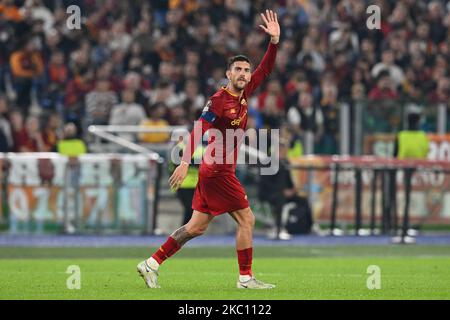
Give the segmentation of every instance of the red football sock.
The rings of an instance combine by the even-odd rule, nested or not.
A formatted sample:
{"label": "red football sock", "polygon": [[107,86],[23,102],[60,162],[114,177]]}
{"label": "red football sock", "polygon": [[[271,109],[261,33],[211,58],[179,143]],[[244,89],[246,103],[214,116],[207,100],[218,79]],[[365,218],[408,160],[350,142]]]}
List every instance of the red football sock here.
{"label": "red football sock", "polygon": [[176,240],[169,236],[167,240],[152,256],[156,261],[160,264],[177,252],[181,247]]}
{"label": "red football sock", "polygon": [[251,269],[252,265],[253,247],[245,249],[239,250],[237,250],[238,261],[240,274],[241,275],[247,275],[252,276],[252,271]]}

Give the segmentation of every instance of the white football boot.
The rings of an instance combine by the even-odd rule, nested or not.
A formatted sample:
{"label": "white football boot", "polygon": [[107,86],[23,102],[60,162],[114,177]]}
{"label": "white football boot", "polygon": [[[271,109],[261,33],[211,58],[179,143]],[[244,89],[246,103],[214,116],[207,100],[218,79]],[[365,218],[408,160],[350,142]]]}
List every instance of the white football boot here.
{"label": "white football boot", "polygon": [[275,288],[275,285],[271,284],[265,283],[256,279],[253,276],[250,280],[243,282],[238,280],[237,284],[237,288],[240,289],[270,289]]}
{"label": "white football boot", "polygon": [[137,270],[139,274],[144,280],[148,288],[160,288],[157,281],[158,276],[158,272],[149,267],[146,261],[141,261],[137,266]]}

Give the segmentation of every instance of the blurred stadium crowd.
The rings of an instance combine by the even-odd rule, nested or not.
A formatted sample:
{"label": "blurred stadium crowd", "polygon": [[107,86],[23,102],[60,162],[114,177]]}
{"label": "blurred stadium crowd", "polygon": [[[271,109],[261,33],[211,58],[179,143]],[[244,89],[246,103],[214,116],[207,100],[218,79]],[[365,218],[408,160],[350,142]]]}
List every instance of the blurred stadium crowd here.
{"label": "blurred stadium crowd", "polygon": [[[292,140],[300,139],[305,131],[315,132],[315,153],[337,153],[339,102],[345,102],[407,99],[413,101],[448,102],[450,97],[449,61],[450,57],[450,2],[417,0],[378,0],[374,1],[352,0],[288,0],[260,1],[238,0],[153,0],[149,1],[93,0],[68,1],[64,0],[0,0],[0,151],[52,151],[63,134],[63,124],[74,123],[81,137],[85,137],[87,126],[93,124],[139,125],[148,126],[189,125],[197,118],[209,96],[226,83],[225,72],[227,57],[236,54],[247,54],[254,63],[259,63],[269,39],[257,26],[261,23],[259,13],[269,8],[277,11],[283,32],[274,72],[249,103],[249,127],[288,128]],[[381,30],[368,30],[366,7],[371,4],[381,6]],[[82,14],[81,29],[69,30],[65,21],[70,15],[65,10],[72,4],[79,5]],[[138,138],[145,142],[165,142],[167,134],[143,134]]]}

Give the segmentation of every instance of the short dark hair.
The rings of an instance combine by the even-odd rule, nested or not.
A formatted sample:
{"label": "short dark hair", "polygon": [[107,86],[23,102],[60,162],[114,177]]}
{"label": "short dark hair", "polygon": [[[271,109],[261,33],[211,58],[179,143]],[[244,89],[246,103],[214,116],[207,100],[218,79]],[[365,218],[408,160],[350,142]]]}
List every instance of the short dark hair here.
{"label": "short dark hair", "polygon": [[387,77],[390,77],[390,73],[388,69],[382,69],[377,76],[376,79],[377,83],[380,79]]}
{"label": "short dark hair", "polygon": [[251,64],[250,60],[247,56],[243,55],[235,55],[237,56],[233,56],[228,59],[228,67],[227,69],[229,70],[233,63],[237,62],[238,61],[244,61],[249,63],[250,64]]}
{"label": "short dark hair", "polygon": [[418,130],[420,125],[421,116],[420,114],[416,112],[413,112],[408,114],[408,129],[411,130]]}
{"label": "short dark hair", "polygon": [[156,87],[162,89],[164,89],[170,86],[170,82],[168,80],[162,79],[158,81]]}

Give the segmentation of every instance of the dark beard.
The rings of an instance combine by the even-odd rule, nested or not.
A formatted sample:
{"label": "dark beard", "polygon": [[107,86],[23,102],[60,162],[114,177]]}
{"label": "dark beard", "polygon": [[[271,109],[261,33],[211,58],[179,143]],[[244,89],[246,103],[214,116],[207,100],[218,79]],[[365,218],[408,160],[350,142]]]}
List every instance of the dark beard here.
{"label": "dark beard", "polygon": [[238,90],[243,90],[245,87],[247,83],[245,82],[243,86],[241,88],[238,83],[237,81],[235,85],[234,83],[234,87]]}

